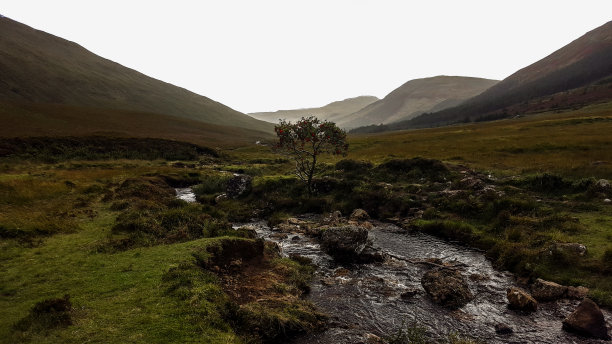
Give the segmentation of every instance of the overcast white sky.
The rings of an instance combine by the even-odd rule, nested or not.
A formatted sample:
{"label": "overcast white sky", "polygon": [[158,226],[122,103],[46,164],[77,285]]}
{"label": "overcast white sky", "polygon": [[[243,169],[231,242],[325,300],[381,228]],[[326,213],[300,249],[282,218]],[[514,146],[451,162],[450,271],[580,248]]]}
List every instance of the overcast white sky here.
{"label": "overcast white sky", "polygon": [[612,19],[612,0],[530,1],[465,0],[431,1],[350,0],[302,1],[280,0],[209,1],[65,0],[0,0],[0,14],[39,29],[78,43],[95,53],[146,74],[214,99],[242,112],[266,111],[325,105],[330,102],[360,95],[373,95],[382,97],[408,80],[439,75],[457,75],[501,79],[549,54],[585,33]]}

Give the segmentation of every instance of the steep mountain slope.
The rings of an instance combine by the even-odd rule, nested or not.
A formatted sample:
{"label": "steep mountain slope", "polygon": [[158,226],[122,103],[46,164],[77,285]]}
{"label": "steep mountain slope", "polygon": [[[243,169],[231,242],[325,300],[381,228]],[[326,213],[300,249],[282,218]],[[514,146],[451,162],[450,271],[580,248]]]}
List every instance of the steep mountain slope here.
{"label": "steep mountain slope", "polygon": [[159,138],[176,140],[214,147],[220,146],[227,147],[232,147],[255,143],[256,141],[272,139],[274,134],[237,127],[212,124],[191,119],[153,113],[128,110],[119,110],[82,107],[62,104],[16,103],[8,101],[0,103],[0,137],[35,137],[42,136],[53,137],[76,136],[98,136],[148,138]]}
{"label": "steep mountain slope", "polygon": [[309,108],[290,110],[280,110],[273,112],[267,112],[249,113],[249,115],[257,119],[263,120],[268,122],[275,123],[280,119],[284,119],[290,121],[295,121],[303,117],[314,115],[321,119],[325,119],[337,123],[338,119],[342,119],[346,116],[358,111],[368,105],[380,99],[373,96],[360,96],[358,97],[350,98],[339,101],[333,102],[322,107],[316,108]]}
{"label": "steep mountain slope", "polygon": [[181,88],[155,79],[111,61],[95,55],[77,44],[32,28],[4,17],[0,21],[0,102],[12,101],[13,106],[20,103],[61,104],[94,108],[156,113],[218,125],[234,126],[271,133],[272,126],[267,123],[253,119],[220,103]]}
{"label": "steep mountain slope", "polygon": [[469,77],[449,76],[437,76],[429,78],[410,80],[377,102],[371,104],[357,112],[338,121],[346,127],[353,128],[372,124],[389,123],[412,118],[424,113],[439,110],[453,106],[484,91],[497,83],[496,80]]}
{"label": "steep mountain slope", "polygon": [[518,71],[481,94],[465,102],[459,106],[435,113],[419,117],[396,128],[419,127],[448,124],[476,120],[501,118],[516,114],[508,112],[507,107],[533,99],[586,86],[612,75],[612,21],[589,32],[565,46],[533,64]]}

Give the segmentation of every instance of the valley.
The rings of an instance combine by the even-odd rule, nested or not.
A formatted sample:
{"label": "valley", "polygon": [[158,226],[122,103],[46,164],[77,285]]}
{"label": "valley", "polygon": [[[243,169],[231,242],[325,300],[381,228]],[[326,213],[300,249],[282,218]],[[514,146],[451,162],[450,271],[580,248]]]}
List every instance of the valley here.
{"label": "valley", "polygon": [[0,246],[0,343],[330,343],[400,344],[417,343],[608,343],[612,322],[612,109],[611,76],[612,22],[602,25],[501,81],[485,78],[441,75],[409,80],[383,97],[357,96],[310,108],[245,114],[209,98],[143,74],[95,54],[80,45],[0,16]]}

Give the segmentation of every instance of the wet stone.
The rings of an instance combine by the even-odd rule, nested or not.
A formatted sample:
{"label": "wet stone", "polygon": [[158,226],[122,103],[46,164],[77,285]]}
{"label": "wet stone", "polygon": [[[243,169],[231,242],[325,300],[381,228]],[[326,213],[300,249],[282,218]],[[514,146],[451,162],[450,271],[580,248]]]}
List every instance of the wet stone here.
{"label": "wet stone", "polygon": [[425,273],[421,280],[421,284],[427,293],[435,303],[451,309],[455,309],[463,307],[474,298],[464,278],[459,271],[453,269],[437,267]]}
{"label": "wet stone", "polygon": [[585,298],[579,305],[576,310],[569,315],[563,322],[563,329],[569,332],[572,332],[583,336],[607,340],[611,339],[610,338],[604,317],[598,306],[592,300]]}
{"label": "wet stone", "polygon": [[507,298],[509,303],[508,307],[511,309],[517,310],[525,312],[534,312],[537,310],[538,304],[536,300],[528,293],[516,287],[512,287],[507,290]]}

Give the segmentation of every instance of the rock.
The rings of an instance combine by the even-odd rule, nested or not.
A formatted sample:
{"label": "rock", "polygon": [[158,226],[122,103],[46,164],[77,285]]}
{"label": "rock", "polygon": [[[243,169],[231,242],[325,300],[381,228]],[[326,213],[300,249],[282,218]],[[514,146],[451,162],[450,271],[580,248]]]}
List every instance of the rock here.
{"label": "rock", "polygon": [[589,290],[590,289],[582,286],[575,287],[571,286],[568,286],[566,292],[566,297],[570,299],[575,299],[580,300],[588,296]]}
{"label": "rock", "polygon": [[508,307],[511,309],[527,312],[534,312],[537,310],[538,302],[528,293],[516,287],[512,287],[507,290],[507,298],[509,303]]}
{"label": "rock", "polygon": [[369,230],[373,229],[374,227],[374,226],[371,222],[367,221],[365,221],[360,224],[360,226],[361,226]]}
{"label": "rock", "polygon": [[427,271],[421,279],[421,284],[427,293],[435,303],[451,309],[456,309],[462,307],[474,298],[466,281],[459,271],[452,269],[440,267]]}
{"label": "rock", "polygon": [[361,209],[354,209],[349,218],[350,220],[355,221],[364,221],[369,219],[370,217],[368,213],[365,210]]}
{"label": "rock", "polygon": [[552,301],[557,300],[564,297],[567,291],[567,286],[563,286],[553,282],[543,280],[538,278],[531,286],[531,294],[536,300],[541,301]]}
{"label": "rock", "polygon": [[255,227],[251,225],[246,225],[241,227],[236,230],[242,237],[253,239],[257,238],[257,233]]}
{"label": "rock", "polygon": [[292,241],[299,241],[302,239],[297,235],[296,235],[292,237],[291,240]]}
{"label": "rock", "polygon": [[585,245],[578,243],[556,243],[552,248],[558,252],[561,252],[579,256],[583,256],[585,255],[587,251],[587,247]]}
{"label": "rock", "polygon": [[498,334],[503,334],[501,335],[507,334],[511,334],[513,333],[513,329],[507,325],[502,323],[499,323],[495,325],[495,332]]}
{"label": "rock", "polygon": [[466,189],[477,190],[484,188],[485,184],[481,179],[474,177],[470,176],[468,176],[464,178],[460,181],[461,188],[462,187]]}
{"label": "rock", "polygon": [[269,238],[281,240],[283,239],[287,239],[288,237],[289,236],[285,233],[281,232],[276,232],[278,233],[272,233]]}
{"label": "rock", "polygon": [[366,246],[362,252],[361,252],[357,258],[356,262],[364,264],[379,262],[380,262],[384,261],[386,257],[385,254],[378,250],[370,246]]}
{"label": "rock", "polygon": [[479,282],[486,281],[490,279],[490,277],[485,275],[479,274],[471,274],[469,277],[469,278],[471,281],[475,281]]}
{"label": "rock", "polygon": [[334,271],[334,276],[339,277],[344,277],[349,275],[351,271],[345,268],[340,267]]}
{"label": "rock", "polygon": [[595,183],[593,186],[594,189],[599,192],[606,192],[611,190],[612,188],[612,187],[609,181],[605,179],[601,179],[596,182]]}
{"label": "rock", "polygon": [[228,198],[227,194],[223,193],[215,197],[215,203],[219,203],[228,199],[229,197]]}
{"label": "rock", "polygon": [[242,174],[235,174],[234,177],[229,180],[227,184],[226,191],[227,196],[231,198],[237,198],[251,191],[252,185],[252,177],[248,175]]}
{"label": "rock", "polygon": [[335,226],[339,226],[343,221],[342,215],[341,212],[336,210],[323,218],[322,220],[322,224],[326,225]]}
{"label": "rock", "polygon": [[305,222],[293,217],[291,218],[289,218],[286,220],[288,224],[292,225],[296,225],[298,226],[305,223]]}
{"label": "rock", "polygon": [[567,331],[579,334],[583,336],[609,340],[610,338],[604,317],[598,306],[592,300],[585,298],[578,306],[575,311],[568,316],[563,322],[563,329]]}
{"label": "rock", "polygon": [[376,335],[371,333],[367,333],[364,337],[364,343],[367,344],[384,344],[385,342],[383,339]]}
{"label": "rock", "polygon": [[275,229],[277,231],[286,233],[295,232],[300,230],[300,228],[299,226],[286,223],[281,223],[277,225]]}
{"label": "rock", "polygon": [[351,225],[338,227],[331,227],[323,232],[321,238],[321,248],[337,260],[341,262],[356,262],[359,260],[359,256],[368,244],[368,232],[365,228]]}

